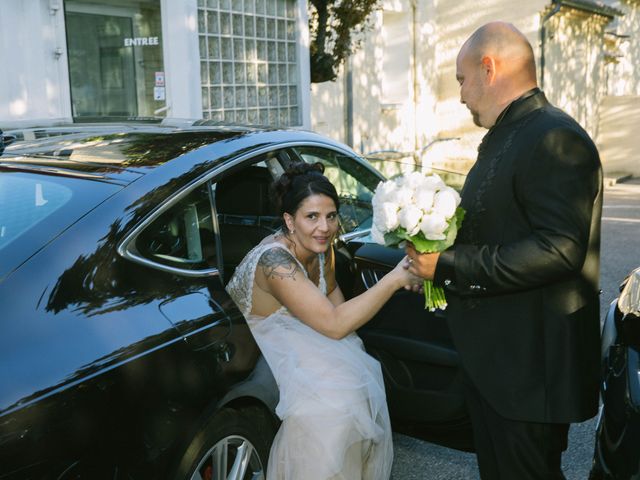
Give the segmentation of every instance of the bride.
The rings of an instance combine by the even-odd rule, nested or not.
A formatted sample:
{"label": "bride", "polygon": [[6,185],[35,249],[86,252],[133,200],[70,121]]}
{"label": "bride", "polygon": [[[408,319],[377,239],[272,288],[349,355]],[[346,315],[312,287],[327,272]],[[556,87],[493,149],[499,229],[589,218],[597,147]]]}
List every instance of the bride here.
{"label": "bride", "polygon": [[322,163],[294,165],[273,184],[274,197],[284,220],[284,231],[267,237],[243,259],[226,289],[239,306],[278,384],[281,397],[275,412],[283,421],[273,443],[268,463],[267,480],[382,480],[389,479],[393,457],[391,431],[380,364],[365,352],[361,341],[354,331],[370,320],[398,288],[422,282],[403,268],[404,260],[365,293],[346,302],[336,282],[332,241],[337,233],[339,200],[335,188],[323,174]]}

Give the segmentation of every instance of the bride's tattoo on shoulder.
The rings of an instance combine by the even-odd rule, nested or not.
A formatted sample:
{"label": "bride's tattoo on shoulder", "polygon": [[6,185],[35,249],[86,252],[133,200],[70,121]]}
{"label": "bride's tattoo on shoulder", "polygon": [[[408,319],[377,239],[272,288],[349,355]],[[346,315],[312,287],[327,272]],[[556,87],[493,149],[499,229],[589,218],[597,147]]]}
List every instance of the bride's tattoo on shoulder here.
{"label": "bride's tattoo on shoulder", "polygon": [[291,255],[280,248],[273,248],[263,253],[258,262],[267,278],[277,278],[281,279],[290,278],[295,279],[295,275],[300,269],[298,263],[293,259]]}

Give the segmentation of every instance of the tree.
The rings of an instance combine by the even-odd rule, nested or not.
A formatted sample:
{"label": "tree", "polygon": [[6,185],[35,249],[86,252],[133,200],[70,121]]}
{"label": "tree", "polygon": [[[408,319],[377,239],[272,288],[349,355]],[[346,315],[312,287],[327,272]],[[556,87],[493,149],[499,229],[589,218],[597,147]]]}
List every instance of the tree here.
{"label": "tree", "polygon": [[368,26],[367,20],[369,16],[378,6],[379,0],[310,0],[310,17],[309,21],[310,35],[310,60],[311,82],[316,83],[335,80],[340,66],[348,55],[359,45],[360,40],[353,40],[353,36],[363,32]]}

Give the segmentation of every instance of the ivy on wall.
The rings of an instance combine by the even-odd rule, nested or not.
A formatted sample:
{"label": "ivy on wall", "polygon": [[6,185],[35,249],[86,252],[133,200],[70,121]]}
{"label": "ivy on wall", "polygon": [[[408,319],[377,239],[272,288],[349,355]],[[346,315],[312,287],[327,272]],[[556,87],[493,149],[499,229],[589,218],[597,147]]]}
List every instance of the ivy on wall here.
{"label": "ivy on wall", "polygon": [[335,80],[340,66],[348,55],[352,53],[360,44],[361,39],[354,39],[359,34],[365,31],[368,26],[367,20],[369,16],[378,6],[379,0],[309,0],[310,57],[311,83],[318,83]]}

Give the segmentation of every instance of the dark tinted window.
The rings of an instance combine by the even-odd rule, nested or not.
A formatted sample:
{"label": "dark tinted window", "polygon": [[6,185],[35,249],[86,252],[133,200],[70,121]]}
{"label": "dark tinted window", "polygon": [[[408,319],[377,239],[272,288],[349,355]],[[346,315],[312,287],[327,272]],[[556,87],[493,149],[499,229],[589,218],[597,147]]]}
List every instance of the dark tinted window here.
{"label": "dark tinted window", "polygon": [[138,254],[151,261],[178,268],[192,270],[198,270],[217,267],[217,261],[215,237],[208,183],[197,188],[154,220],[137,238],[135,245]]}

